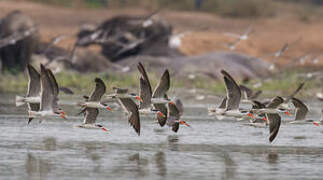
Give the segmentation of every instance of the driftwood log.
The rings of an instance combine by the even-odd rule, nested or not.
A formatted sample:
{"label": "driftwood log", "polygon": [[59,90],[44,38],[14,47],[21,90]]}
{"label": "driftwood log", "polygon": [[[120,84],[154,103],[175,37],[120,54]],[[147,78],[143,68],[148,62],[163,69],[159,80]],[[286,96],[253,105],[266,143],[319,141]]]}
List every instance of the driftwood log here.
{"label": "driftwood log", "polygon": [[154,15],[145,17],[144,16],[138,17],[128,16],[122,15],[124,16],[117,16],[107,20],[95,28],[82,28],[78,35],[77,46],[87,46],[93,44],[99,44],[102,48],[102,54],[112,61],[114,62],[131,56],[140,55],[175,57],[182,55],[180,52],[175,49],[169,48],[168,43],[169,39],[172,34],[172,27],[167,23]]}
{"label": "driftwood log", "polygon": [[38,43],[38,34],[37,29],[32,19],[28,16],[19,11],[13,11],[1,20],[0,29],[0,58],[2,62],[2,71],[8,71],[13,73],[16,72],[23,71],[28,63],[30,62],[31,55],[32,55],[36,48]]}

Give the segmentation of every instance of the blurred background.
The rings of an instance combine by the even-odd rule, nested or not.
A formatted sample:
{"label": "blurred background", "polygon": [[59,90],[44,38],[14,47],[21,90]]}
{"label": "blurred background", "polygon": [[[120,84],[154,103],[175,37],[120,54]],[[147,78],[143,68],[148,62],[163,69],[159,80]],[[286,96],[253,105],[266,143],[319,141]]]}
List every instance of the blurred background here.
{"label": "blurred background", "polygon": [[[88,90],[88,84],[97,76],[104,78],[110,85],[125,86],[136,88],[138,83],[138,78],[135,65],[139,60],[148,66],[148,71],[152,73],[153,82],[157,81],[162,70],[169,68],[174,79],[171,83],[176,87],[204,88],[216,92],[224,90],[219,73],[221,69],[227,69],[236,79],[254,88],[271,91],[279,89],[284,92],[290,92],[301,82],[308,81],[307,89],[320,88],[322,83],[322,69],[323,61],[321,57],[323,46],[323,37],[321,32],[323,27],[323,0],[183,0],[179,1],[167,0],[12,0],[0,1],[0,15],[1,19],[0,32],[0,57],[2,62],[0,84],[0,92],[24,92],[27,83],[23,71],[27,63],[31,63],[37,67],[40,62],[52,69],[57,75],[59,83],[76,90]],[[307,91],[309,96],[314,92]]]}
{"label": "blurred background", "polygon": [[[272,128],[257,128],[246,126],[244,121],[226,120],[218,121],[207,113],[207,109],[220,103],[226,94],[221,69],[225,70],[232,75],[239,85],[245,85],[244,95],[258,96],[262,101],[276,96],[289,97],[302,84],[297,95],[309,108],[308,118],[318,122],[321,115],[323,98],[323,0],[0,0],[0,175],[0,179],[73,179],[133,179],[216,179],[269,179],[322,179],[323,145],[322,137],[323,129],[309,124],[305,125],[290,125],[288,121],[293,120],[294,116],[284,116],[277,140],[271,145],[267,139]],[[82,95],[89,95],[94,87],[94,79],[99,76],[105,83],[109,95],[113,86],[129,88],[129,92],[139,92],[139,75],[136,64],[140,61],[145,66],[151,83],[154,88],[165,68],[169,69],[171,80],[171,86],[168,96],[183,99],[185,112],[182,118],[190,124],[192,128],[181,127],[179,133],[175,134],[170,129],[157,127],[152,116],[140,115],[142,131],[140,137],[132,130],[124,113],[113,107],[114,112],[100,111],[97,122],[110,129],[107,134],[101,131],[73,128],[83,120],[81,114],[76,114],[80,109],[74,105],[82,99]],[[28,80],[26,69],[28,62],[38,70],[42,64],[53,71],[61,89],[71,89],[75,95],[60,93],[59,97],[62,108],[68,115],[68,120],[51,118],[40,124],[35,120],[27,126],[26,107],[16,107],[14,101],[16,95],[25,95],[27,88]]]}

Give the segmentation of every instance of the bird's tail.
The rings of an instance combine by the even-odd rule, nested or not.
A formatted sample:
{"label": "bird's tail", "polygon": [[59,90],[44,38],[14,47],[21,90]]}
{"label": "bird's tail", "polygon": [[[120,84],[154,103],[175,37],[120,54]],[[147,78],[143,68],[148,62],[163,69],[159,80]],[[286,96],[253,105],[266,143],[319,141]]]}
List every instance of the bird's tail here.
{"label": "bird's tail", "polygon": [[30,124],[30,123],[33,119],[33,117],[29,117],[28,120],[28,124]]}
{"label": "bird's tail", "polygon": [[17,107],[21,106],[25,104],[25,98],[21,96],[16,96],[16,107]]}
{"label": "bird's tail", "polygon": [[36,117],[37,113],[37,111],[28,111],[28,114],[29,118],[33,118]]}
{"label": "bird's tail", "polygon": [[79,106],[84,107],[85,106],[84,102],[77,102],[76,105]]}

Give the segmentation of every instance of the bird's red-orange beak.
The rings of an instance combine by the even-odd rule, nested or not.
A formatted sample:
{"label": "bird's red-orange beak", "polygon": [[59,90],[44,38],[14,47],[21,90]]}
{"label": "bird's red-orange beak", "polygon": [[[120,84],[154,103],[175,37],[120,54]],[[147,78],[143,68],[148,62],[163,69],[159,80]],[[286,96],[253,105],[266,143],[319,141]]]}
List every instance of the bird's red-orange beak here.
{"label": "bird's red-orange beak", "polygon": [[109,130],[103,127],[100,128],[105,132],[109,132],[107,131]]}
{"label": "bird's red-orange beak", "polygon": [[141,102],[143,101],[141,97],[139,96],[134,97],[137,98],[135,99]]}
{"label": "bird's red-orange beak", "polygon": [[253,114],[252,113],[248,113],[248,117],[255,118]]}
{"label": "bird's red-orange beak", "polygon": [[191,126],[184,121],[180,120],[179,119],[179,124],[184,125],[188,127],[189,127]]}
{"label": "bird's red-orange beak", "polygon": [[262,119],[265,121],[267,121],[267,118],[265,117]]}
{"label": "bird's red-orange beak", "polygon": [[319,123],[314,121],[313,124],[316,126],[320,126]]}
{"label": "bird's red-orange beak", "polygon": [[111,107],[107,106],[106,109],[109,111],[113,111]]}
{"label": "bird's red-orange beak", "polygon": [[158,113],[157,111],[157,115],[164,118],[166,117],[166,115],[159,111]]}
{"label": "bird's red-orange beak", "polygon": [[170,100],[169,104],[176,105],[175,102],[171,101]]}
{"label": "bird's red-orange beak", "polygon": [[291,114],[287,111],[284,112],[284,113],[289,116],[291,116]]}
{"label": "bird's red-orange beak", "polygon": [[60,117],[66,120],[66,116],[65,118],[66,114],[63,110],[61,113],[60,111]]}

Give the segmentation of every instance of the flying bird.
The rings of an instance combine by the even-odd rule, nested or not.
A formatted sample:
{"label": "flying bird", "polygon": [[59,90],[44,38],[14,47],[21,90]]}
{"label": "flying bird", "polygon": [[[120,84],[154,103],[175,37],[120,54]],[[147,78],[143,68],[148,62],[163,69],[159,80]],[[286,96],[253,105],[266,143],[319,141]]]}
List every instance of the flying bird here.
{"label": "flying bird", "polygon": [[[168,95],[166,94],[169,88],[169,74],[168,70],[166,70],[161,79],[153,93],[152,90],[150,82],[144,66],[139,62],[137,66],[138,70],[140,73],[140,96],[142,100],[140,103],[139,107],[139,111],[142,113],[148,113],[148,114],[152,113],[162,117],[165,119],[166,117],[167,116],[160,111],[156,109],[152,109],[151,106],[154,104],[164,104],[169,102],[170,101],[168,98],[164,98]],[[162,124],[164,123],[159,123]]]}
{"label": "flying bird", "polygon": [[[18,96],[16,96],[16,106],[20,106],[26,103],[28,103],[29,109],[32,105],[33,107],[30,109],[37,111],[39,110],[40,96],[40,75],[36,69],[32,66],[29,64],[27,65],[28,83],[28,88],[26,97]],[[37,106],[38,108],[35,107]]]}
{"label": "flying bird", "polygon": [[135,102],[130,98],[118,98],[119,103],[120,103],[124,110],[128,115],[128,121],[134,129],[138,135],[139,137],[140,133],[140,117],[138,108]]}
{"label": "flying bird", "polygon": [[231,43],[228,44],[229,49],[233,51],[234,49],[235,51],[236,46],[240,41],[247,40],[249,37],[249,35],[252,31],[252,25],[249,25],[248,27],[243,34],[227,33],[225,33],[225,35],[230,36],[236,38],[236,40]]}
{"label": "flying bird", "polygon": [[[281,118],[277,112],[275,112],[275,110],[279,105],[284,102],[282,98],[278,96],[274,98],[273,98],[271,102],[269,103],[265,109],[269,110],[267,111],[265,111],[266,120],[268,121],[269,127],[270,136],[269,137],[269,142],[271,143],[276,137],[279,131],[281,123]],[[273,110],[274,110],[274,111],[270,111]]]}
{"label": "flying bird", "polygon": [[209,109],[209,113],[210,112],[217,115],[229,117],[236,117],[240,118],[246,116],[249,114],[248,110],[239,109],[239,106],[241,99],[242,94],[239,86],[233,78],[229,73],[223,70],[221,70],[224,79],[226,90],[226,96],[223,100],[219,107],[214,109]]}
{"label": "flying bird", "polygon": [[308,119],[306,119],[306,115],[308,114],[309,110],[307,106],[300,100],[296,98],[291,98],[292,102],[295,107],[296,110],[295,117],[294,121],[290,122],[292,124],[301,124],[312,123],[317,126],[320,126],[318,125],[322,124],[322,118],[321,121],[317,121]]}
{"label": "flying bird", "polygon": [[268,119],[269,123],[269,133],[270,131],[269,142],[271,143],[276,137],[279,131],[281,123],[281,118],[277,113],[271,114],[273,113],[266,113],[266,118]]}
{"label": "flying bird", "polygon": [[79,103],[79,105],[83,107],[96,108],[101,108],[105,109],[109,111],[112,111],[111,107],[107,105],[104,103],[100,102],[102,97],[105,93],[106,91],[106,87],[103,81],[99,78],[95,78],[95,84],[96,84],[95,88],[91,94],[89,98],[87,98],[87,101]]}
{"label": "flying bird", "polygon": [[42,121],[44,117],[52,116],[56,117],[58,116],[65,119],[65,115],[66,115],[64,111],[58,107],[58,102],[57,104],[58,98],[59,90],[57,82],[51,70],[47,69],[41,63],[40,82],[40,94],[41,92],[40,101],[40,107],[39,111],[35,111],[31,110],[28,111],[29,115],[29,120],[37,116],[40,116],[40,122]]}
{"label": "flying bird", "polygon": [[108,131],[106,128],[99,124],[97,124],[95,123],[98,115],[99,113],[99,109],[97,108],[104,108],[108,110],[109,111],[111,111],[111,108],[108,106],[100,102],[101,98],[105,92],[106,88],[104,82],[99,78],[95,78],[95,88],[89,97],[85,97],[86,101],[86,102],[82,104],[83,109],[80,113],[84,112],[85,114],[83,124],[77,126],[77,127],[84,128],[99,128],[103,130],[104,131]]}
{"label": "flying bird", "polygon": [[[39,111],[40,105],[40,75],[34,67],[29,64],[27,66],[28,80],[29,78],[28,85],[28,89],[26,97],[16,96],[16,106],[20,106],[26,103],[27,103],[28,107],[28,111]],[[31,116],[28,121],[28,125],[32,120],[33,119]]]}
{"label": "flying bird", "polygon": [[273,70],[277,67],[275,65],[280,57],[288,50],[289,46],[289,44],[287,43],[285,44],[284,44],[282,48],[278,51],[274,53],[274,59],[272,60],[273,64],[269,67],[269,70]]}
{"label": "flying bird", "polygon": [[168,112],[167,125],[172,128],[173,131],[176,132],[178,131],[180,125],[184,125],[188,127],[190,127],[191,126],[184,121],[180,120],[181,116],[181,112],[180,111],[177,107],[175,103],[176,102],[170,101],[168,104]]}
{"label": "flying bird", "polygon": [[249,35],[252,31],[252,25],[249,25],[248,27],[243,34],[227,33],[225,33],[225,35],[233,37],[240,40],[247,40],[249,37]]}
{"label": "flying bird", "polygon": [[260,90],[255,92],[251,89],[244,85],[240,85],[240,89],[242,94],[244,98],[244,100],[253,100],[259,97],[259,95],[263,92]]}
{"label": "flying bird", "polygon": [[114,98],[133,98],[139,101],[142,101],[141,97],[136,95],[137,94],[129,93],[128,94],[128,89],[124,88],[114,87],[111,88],[114,90],[114,93],[106,95],[104,96],[109,99]]}
{"label": "flying bird", "polygon": [[323,93],[316,93],[316,96],[318,100],[323,101]]}
{"label": "flying bird", "polygon": [[[163,74],[161,78],[152,95],[152,99],[168,99],[167,94],[168,91],[170,87],[170,78],[169,71],[166,69]],[[168,111],[165,103],[153,103],[153,108],[156,110],[161,112],[165,116],[157,115],[156,116],[157,120],[160,126],[163,127],[166,123]]]}

